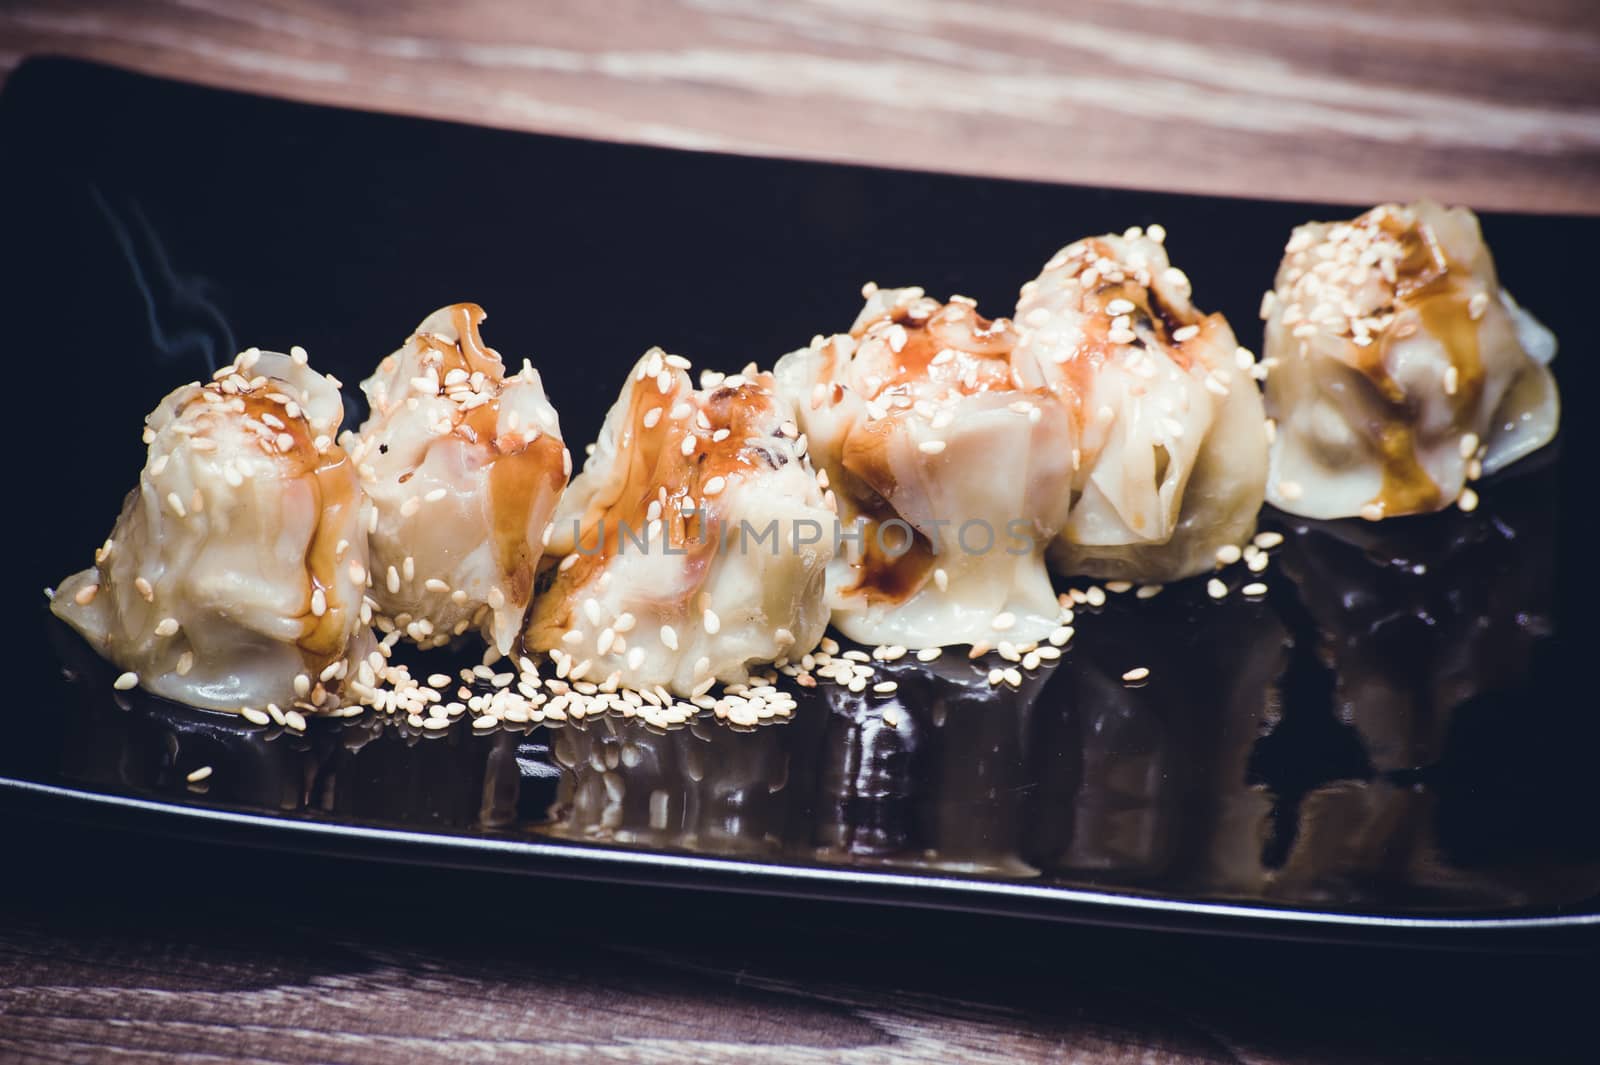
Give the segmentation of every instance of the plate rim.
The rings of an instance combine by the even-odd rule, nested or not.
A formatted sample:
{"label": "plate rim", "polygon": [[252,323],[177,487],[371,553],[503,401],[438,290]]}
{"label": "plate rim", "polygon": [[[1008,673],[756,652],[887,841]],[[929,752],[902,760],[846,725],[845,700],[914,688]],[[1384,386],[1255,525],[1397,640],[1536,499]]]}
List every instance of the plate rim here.
{"label": "plate rim", "polygon": [[[428,866],[480,869],[512,874],[636,883],[652,879],[667,887],[873,904],[902,904],[924,908],[989,913],[1067,923],[1117,925],[1231,935],[1401,934],[1439,937],[1441,933],[1482,937],[1600,928],[1600,907],[1522,916],[1400,915],[1182,899],[903,871],[821,866],[537,840],[421,830],[203,806],[0,776],[0,799],[19,799],[67,816],[107,811],[143,822],[135,827],[167,836],[194,836],[182,828],[246,830],[252,838],[215,834],[221,845],[278,848],[300,853]],[[314,848],[293,845],[308,838],[325,845]],[[366,853],[329,841],[358,842]],[[822,892],[797,890],[800,885],[822,887]]]}

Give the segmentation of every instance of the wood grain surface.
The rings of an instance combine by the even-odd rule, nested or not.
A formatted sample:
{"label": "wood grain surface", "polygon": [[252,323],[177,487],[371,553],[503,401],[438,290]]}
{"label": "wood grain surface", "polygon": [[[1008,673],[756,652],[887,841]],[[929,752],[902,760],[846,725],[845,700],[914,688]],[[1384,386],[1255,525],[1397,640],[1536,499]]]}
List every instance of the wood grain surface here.
{"label": "wood grain surface", "polygon": [[295,98],[605,139],[1107,185],[1366,203],[1428,195],[1478,208],[1600,213],[1600,5],[1590,0],[1354,0],[1104,0],[1064,4],[1046,0],[642,0],[536,3],[253,0],[0,0],[0,72],[36,53],[70,54],[170,76]]}
{"label": "wood grain surface", "polygon": [[899,1063],[923,1061],[1005,1065],[1037,1061],[1117,1065],[1216,1062],[1280,1063],[1557,1062],[1588,1060],[1592,957],[1440,954],[1200,939],[887,909],[862,910],[773,899],[742,899],[256,855],[46,826],[11,826],[7,853],[30,859],[7,869],[0,895],[0,1061],[169,1063],[183,1055],[210,1062],[402,1062]]}

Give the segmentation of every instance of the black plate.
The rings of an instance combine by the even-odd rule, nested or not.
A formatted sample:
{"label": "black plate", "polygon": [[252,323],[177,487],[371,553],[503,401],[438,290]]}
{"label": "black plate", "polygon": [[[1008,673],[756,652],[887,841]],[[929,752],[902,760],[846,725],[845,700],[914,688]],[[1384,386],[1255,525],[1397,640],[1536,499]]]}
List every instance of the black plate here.
{"label": "black plate", "polygon": [[[0,103],[8,347],[15,374],[12,465],[27,477],[14,528],[24,536],[0,792],[16,809],[244,843],[419,862],[1217,931],[1344,935],[1402,930],[1430,941],[1600,924],[1600,822],[1592,764],[1599,736],[1583,665],[1592,640],[1584,588],[1570,578],[1574,479],[1595,441],[1577,400],[1590,393],[1587,250],[1600,238],[1600,220],[1494,216],[1483,219],[1507,286],[1566,341],[1557,366],[1570,411],[1560,445],[1485,488],[1480,510],[1384,524],[1265,521],[1287,533],[1263,603],[1210,601],[1195,581],[1084,613],[1073,650],[1015,695],[995,694],[959,655],[939,668],[896,666],[903,726],[883,728],[881,707],[832,689],[806,699],[793,723],[744,733],[709,724],[665,735],[619,721],[482,736],[320,722],[302,739],[110,689],[108,668],[45,612],[39,590],[87,562],[141,465],[140,419],[164,393],[247,346],[307,345],[316,364],[354,384],[433,307],[470,298],[489,309],[488,339],[510,357],[536,359],[571,442],[591,440],[628,364],[651,343],[730,370],[849,324],[865,279],[967,293],[998,314],[1054,248],[1081,235],[1161,221],[1203,307],[1225,311],[1248,346],[1261,340],[1255,309],[1292,224],[1347,208],[1107,191],[605,145],[303,106],[169,83],[75,63],[43,60],[15,72]],[[217,770],[203,792],[185,788],[184,774],[202,764]],[[1118,678],[1132,664],[1153,667],[1149,684],[1129,689]]]}

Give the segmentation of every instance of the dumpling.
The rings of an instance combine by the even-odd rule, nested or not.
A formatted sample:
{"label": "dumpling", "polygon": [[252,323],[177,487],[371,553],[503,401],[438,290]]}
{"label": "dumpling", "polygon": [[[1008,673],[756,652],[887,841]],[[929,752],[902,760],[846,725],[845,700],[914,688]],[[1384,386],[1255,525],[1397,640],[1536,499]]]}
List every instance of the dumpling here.
{"label": "dumpling", "polygon": [[1222,314],[1203,314],[1193,306],[1188,278],[1170,264],[1159,229],[1155,238],[1135,228],[1124,234],[1087,238],[1061,249],[1038,277],[1023,287],[1016,313],[1021,332],[1019,361],[1026,385],[1043,385],[1069,408],[1073,432],[1070,517],[1050,546],[1050,561],[1064,574],[1148,582],[1171,581],[1212,568],[1217,548],[1249,539],[1263,500],[1267,470],[1267,441],[1262,401],[1231,328]]}
{"label": "dumpling", "polygon": [[837,498],[842,548],[830,568],[828,591],[834,626],[857,642],[915,647],[1042,638],[1058,625],[1059,610],[1043,558],[1044,547],[1063,527],[1068,514],[1072,443],[1067,408],[1044,391],[1038,375],[1017,372],[1019,334],[1009,319],[985,320],[967,299],[941,303],[917,288],[872,290],[849,333],[821,339],[780,359],[775,371],[781,390],[796,407],[813,455]]}
{"label": "dumpling", "polygon": [[1548,364],[1555,354],[1555,338],[1501,289],[1474,213],[1425,201],[1410,206],[1382,205],[1349,222],[1306,224],[1293,231],[1273,289],[1265,298],[1268,415],[1276,421],[1268,499],[1278,508],[1313,518],[1361,516],[1370,520],[1435,511],[1459,500],[1470,509],[1477,496],[1464,488],[1477,474],[1497,471],[1552,440],[1559,422],[1559,396]]}
{"label": "dumpling", "polygon": [[273,704],[319,710],[334,708],[341,679],[373,643],[362,617],[367,564],[366,504],[353,463],[334,439],[344,412],[337,384],[306,366],[302,352],[293,356],[249,350],[205,385],[188,384],[169,394],[147,420],[148,460],[94,566],[67,579],[54,596],[52,610],[81,633],[102,656],[136,675],[142,688],[194,706],[231,711]]}
{"label": "dumpling", "polygon": [[508,377],[499,353],[484,346],[478,331],[485,313],[475,304],[457,304],[429,314],[401,349],[388,356],[362,385],[372,411],[350,447],[376,515],[368,540],[372,565],[372,591],[382,629],[393,625],[422,646],[438,646],[471,629],[480,630],[503,653],[511,653],[531,598],[544,532],[571,471],[571,457],[563,443],[557,413],[547,399],[538,373],[526,360],[520,372]]}
{"label": "dumpling", "polygon": [[526,635],[527,646],[556,657],[558,677],[595,682],[605,688],[664,689],[683,697],[702,695],[716,682],[743,683],[753,665],[802,656],[818,644],[829,622],[822,577],[832,553],[832,520],[787,402],[776,393],[771,375],[750,369],[695,390],[686,372],[687,361],[654,348],[639,360],[605,421],[595,448],[559,505],[548,549],[549,584],[535,600]]}

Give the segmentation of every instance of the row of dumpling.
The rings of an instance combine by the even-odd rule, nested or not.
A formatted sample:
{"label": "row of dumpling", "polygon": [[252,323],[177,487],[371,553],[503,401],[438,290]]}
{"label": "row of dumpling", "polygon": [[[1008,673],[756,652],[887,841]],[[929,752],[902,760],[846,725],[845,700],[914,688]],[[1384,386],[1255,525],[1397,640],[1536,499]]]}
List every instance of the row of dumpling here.
{"label": "row of dumpling", "polygon": [[54,608],[140,685],[182,701],[225,710],[271,703],[321,710],[376,686],[371,623],[430,647],[477,629],[504,654],[520,648],[553,656],[565,679],[693,697],[769,662],[802,659],[831,623],[858,642],[913,647],[1043,638],[1061,616],[1048,573],[1159,583],[1210,570],[1219,549],[1250,537],[1264,497],[1294,514],[1377,518],[1469,504],[1468,481],[1539,447],[1555,433],[1554,341],[1501,290],[1471,212],[1382,206],[1351,222],[1298,228],[1266,305],[1268,357],[1258,366],[1221,316],[1196,310],[1185,274],[1170,265],[1159,229],[1092,238],[1064,247],[1023,290],[1013,318],[984,319],[970,300],[871,288],[853,327],[781,358],[773,371],[688,378],[688,361],[653,349],[635,365],[578,477],[535,369],[511,374],[479,337],[480,309],[464,304],[438,311],[363,384],[372,414],[358,432],[334,440],[343,411],[336,384],[293,356],[248,352],[210,381],[174,391],[148,420],[149,460],[95,566],[63,583]]}

